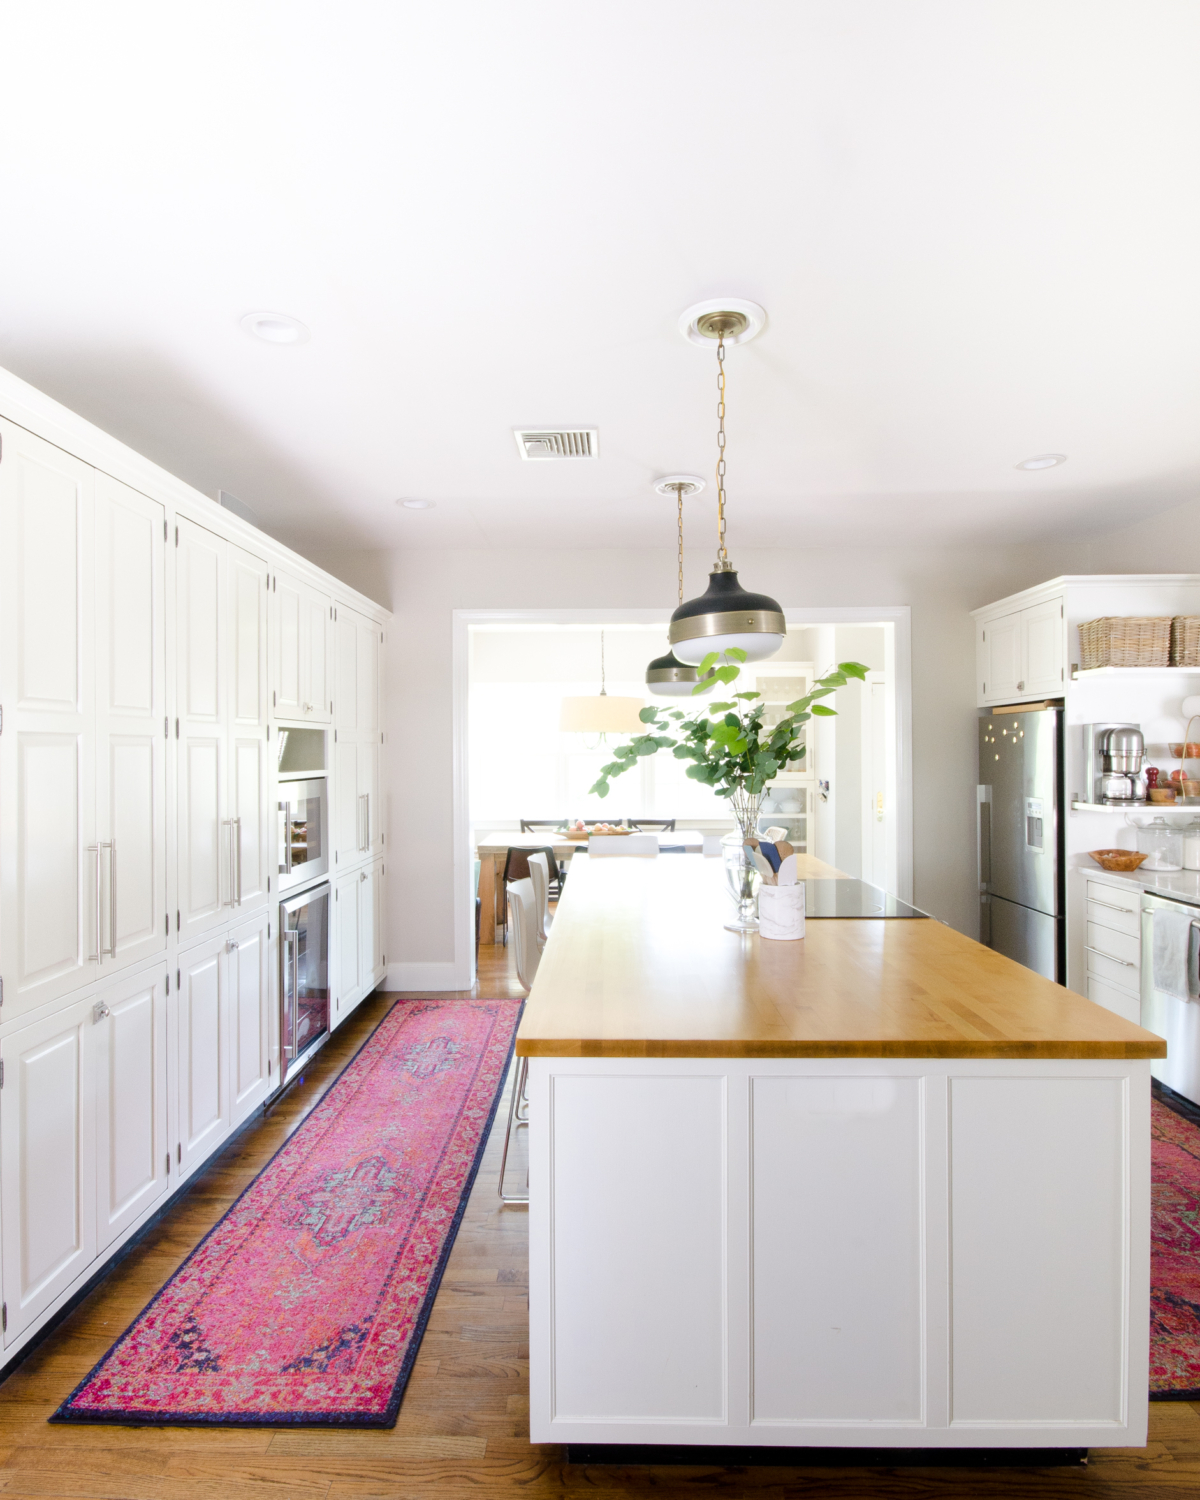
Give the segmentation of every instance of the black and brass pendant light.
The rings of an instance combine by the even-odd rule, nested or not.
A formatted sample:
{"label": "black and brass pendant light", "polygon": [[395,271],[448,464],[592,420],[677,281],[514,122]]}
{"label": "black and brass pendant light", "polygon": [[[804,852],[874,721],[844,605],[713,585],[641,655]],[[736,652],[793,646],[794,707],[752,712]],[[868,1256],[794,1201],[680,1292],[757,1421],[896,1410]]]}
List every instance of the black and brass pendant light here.
{"label": "black and brass pendant light", "polygon": [[771,597],[742,589],[728,555],[725,538],[726,469],[725,404],[726,383],[725,366],[726,345],[749,340],[762,328],[766,316],[756,304],[729,299],[700,305],[685,312],[680,328],[691,342],[717,341],[718,430],[717,451],[718,550],[706,592],[701,596],[681,604],[672,615],[668,638],[675,658],[686,664],[698,665],[708,653],[740,648],[749,660],[761,660],[776,654],[783,642],[787,628],[780,605]]}
{"label": "black and brass pendant light", "polygon": [[[645,679],[649,692],[657,696],[674,697],[692,697],[699,679],[696,666],[681,662],[672,651],[663,656],[652,660],[647,667]],[[677,502],[678,567],[677,572],[679,604],[684,603],[683,562],[683,522],[684,498],[700,493],[705,488],[705,481],[697,475],[671,475],[655,483],[655,490],[662,495],[674,494]],[[710,682],[704,691],[709,691],[716,682]]]}

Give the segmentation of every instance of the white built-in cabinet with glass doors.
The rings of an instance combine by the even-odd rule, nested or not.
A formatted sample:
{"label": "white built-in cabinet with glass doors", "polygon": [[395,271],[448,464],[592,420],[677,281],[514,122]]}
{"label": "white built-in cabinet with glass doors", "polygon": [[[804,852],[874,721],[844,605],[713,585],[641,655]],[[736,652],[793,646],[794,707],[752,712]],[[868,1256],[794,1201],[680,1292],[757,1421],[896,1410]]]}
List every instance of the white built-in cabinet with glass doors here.
{"label": "white built-in cabinet with glass doors", "polygon": [[[796,768],[783,771],[769,784],[761,806],[759,822],[760,832],[772,827],[784,827],[786,840],[799,852],[812,852],[813,806],[817,783],[813,736],[805,735],[805,757]],[[767,660],[744,664],[736,686],[739,691],[759,691],[764,704],[763,729],[768,731],[786,715],[788,705],[810,691],[814,680],[813,663]]]}
{"label": "white built-in cabinet with glass doors", "polygon": [[273,875],[274,720],[312,723],[346,741],[345,790],[332,763],[330,807],[349,809],[350,834],[331,877],[353,888],[341,1019],[384,977],[383,811],[380,787],[382,614],[296,559],[0,370],[0,400],[44,406],[47,431],[75,433],[81,454],[111,453],[114,475],[21,424],[0,416],[0,1362],[10,1357],[274,1091],[278,1078],[278,938]]}

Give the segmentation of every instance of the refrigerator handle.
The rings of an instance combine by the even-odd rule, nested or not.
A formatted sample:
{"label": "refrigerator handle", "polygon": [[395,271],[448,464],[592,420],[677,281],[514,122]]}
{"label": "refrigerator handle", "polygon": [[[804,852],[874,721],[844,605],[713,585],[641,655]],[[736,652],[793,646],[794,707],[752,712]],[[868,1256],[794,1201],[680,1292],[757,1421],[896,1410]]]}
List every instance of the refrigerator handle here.
{"label": "refrigerator handle", "polygon": [[989,889],[991,876],[991,786],[979,785],[977,789],[978,817],[978,841],[977,846],[979,891],[983,893]]}

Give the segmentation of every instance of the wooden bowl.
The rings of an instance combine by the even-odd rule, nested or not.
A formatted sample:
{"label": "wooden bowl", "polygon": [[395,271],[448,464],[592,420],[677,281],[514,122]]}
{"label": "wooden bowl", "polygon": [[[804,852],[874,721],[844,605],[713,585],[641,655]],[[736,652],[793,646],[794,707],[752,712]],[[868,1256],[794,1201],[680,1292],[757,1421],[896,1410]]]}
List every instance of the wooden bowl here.
{"label": "wooden bowl", "polygon": [[1154,804],[1169,805],[1174,804],[1176,800],[1176,786],[1150,788],[1148,792],[1149,801]]}
{"label": "wooden bowl", "polygon": [[1148,858],[1147,854],[1124,849],[1113,848],[1091,851],[1088,855],[1107,871],[1122,872],[1133,872]]}

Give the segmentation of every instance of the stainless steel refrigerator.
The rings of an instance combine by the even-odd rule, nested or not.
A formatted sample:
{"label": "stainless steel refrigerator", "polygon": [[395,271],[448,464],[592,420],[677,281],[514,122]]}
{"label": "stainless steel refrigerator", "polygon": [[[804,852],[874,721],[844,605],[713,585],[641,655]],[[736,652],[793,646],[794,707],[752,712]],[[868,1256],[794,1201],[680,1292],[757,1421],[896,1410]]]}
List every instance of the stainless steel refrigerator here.
{"label": "stainless steel refrigerator", "polygon": [[979,723],[978,850],[982,942],[1058,983],[1065,983],[1065,921],[1062,708],[1042,707],[981,715]]}

